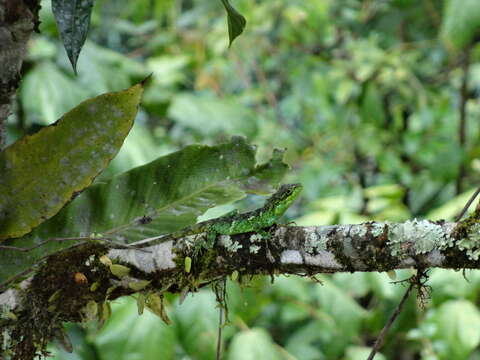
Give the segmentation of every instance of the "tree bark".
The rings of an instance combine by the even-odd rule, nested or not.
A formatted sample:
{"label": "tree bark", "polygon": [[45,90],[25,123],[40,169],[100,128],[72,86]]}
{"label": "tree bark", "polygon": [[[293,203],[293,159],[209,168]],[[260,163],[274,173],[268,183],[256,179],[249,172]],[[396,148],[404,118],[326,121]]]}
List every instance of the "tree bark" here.
{"label": "tree bark", "polygon": [[7,119],[11,111],[11,102],[20,82],[20,71],[25,55],[28,40],[33,30],[37,28],[38,20],[39,0],[0,0],[0,150],[5,146],[6,136],[6,127]]}

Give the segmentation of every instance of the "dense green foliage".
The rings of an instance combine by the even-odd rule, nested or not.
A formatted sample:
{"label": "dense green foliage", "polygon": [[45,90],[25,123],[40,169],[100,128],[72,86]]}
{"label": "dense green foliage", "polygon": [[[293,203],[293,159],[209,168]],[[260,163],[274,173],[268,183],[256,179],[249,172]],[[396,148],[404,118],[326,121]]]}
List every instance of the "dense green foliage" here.
{"label": "dense green foliage", "polygon": [[[302,183],[305,188],[303,199],[288,215],[300,225],[360,222],[373,219],[399,221],[415,217],[452,219],[468,198],[467,190],[478,185],[479,124],[480,102],[476,99],[480,82],[477,47],[467,50],[478,33],[480,15],[473,0],[459,6],[459,1],[370,1],[348,0],[301,1],[283,0],[268,1],[238,0],[233,3],[249,22],[245,31],[229,48],[225,10],[220,1],[98,0],[93,11],[91,32],[77,64],[78,76],[74,78],[46,1],[42,13],[42,35],[32,40],[16,116],[9,125],[10,141],[24,132],[31,132],[51,122],[85,98],[126,87],[153,71],[153,79],[146,91],[139,117],[122,150],[99,180],[104,179],[192,143],[214,144],[240,134],[259,146],[259,161],[267,159],[274,148],[287,147],[286,160],[293,168],[285,181]],[[363,359],[405,288],[392,284],[385,274],[338,274],[322,277],[323,286],[296,277],[278,277],[272,286],[267,279],[255,279],[250,289],[229,288],[230,324],[224,328],[228,359]],[[174,325],[167,326],[146,313],[138,318],[134,303],[126,301],[114,306],[114,316],[98,334],[94,326],[70,331],[78,346],[76,355],[57,354],[59,359],[164,358],[211,359],[214,353],[217,319],[213,294],[203,291],[181,305],[171,297],[168,311]],[[432,287],[431,301],[420,309],[412,298],[388,337],[383,352],[388,360],[421,354],[422,359],[478,359],[480,338],[478,302],[479,274],[467,273],[468,283],[459,272],[433,271],[429,283]],[[459,143],[459,109],[467,96],[466,144]],[[466,51],[471,51],[467,93],[462,95],[462,60]]]}

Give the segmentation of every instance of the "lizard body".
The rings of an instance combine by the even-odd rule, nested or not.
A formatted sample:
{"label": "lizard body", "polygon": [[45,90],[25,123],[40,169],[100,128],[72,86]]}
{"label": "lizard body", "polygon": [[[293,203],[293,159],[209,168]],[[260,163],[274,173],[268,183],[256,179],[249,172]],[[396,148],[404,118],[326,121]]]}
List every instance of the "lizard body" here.
{"label": "lizard body", "polygon": [[265,203],[262,207],[252,211],[240,214],[236,210],[225,215],[215,219],[204,221],[140,245],[140,247],[149,246],[159,243],[201,233],[207,233],[209,241],[214,239],[217,234],[224,235],[232,235],[257,231],[274,225],[278,218],[282,216],[295,200],[303,189],[302,184],[285,184],[280,187]]}

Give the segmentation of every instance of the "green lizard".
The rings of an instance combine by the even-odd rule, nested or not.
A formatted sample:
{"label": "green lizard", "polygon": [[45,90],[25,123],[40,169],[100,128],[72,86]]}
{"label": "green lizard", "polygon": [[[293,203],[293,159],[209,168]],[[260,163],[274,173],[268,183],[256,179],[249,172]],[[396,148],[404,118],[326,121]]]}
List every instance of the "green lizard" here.
{"label": "green lizard", "polygon": [[274,225],[278,218],[283,215],[299,195],[303,188],[301,184],[284,184],[265,202],[264,206],[253,211],[240,214],[237,210],[231,212],[221,217],[214,219],[201,222],[168,235],[162,236],[158,238],[150,239],[144,243],[137,245],[133,244],[134,247],[141,247],[150,246],[170,240],[174,240],[188,236],[203,233],[207,233],[207,241],[209,245],[213,245],[216,235],[232,235],[250,232],[254,232]]}

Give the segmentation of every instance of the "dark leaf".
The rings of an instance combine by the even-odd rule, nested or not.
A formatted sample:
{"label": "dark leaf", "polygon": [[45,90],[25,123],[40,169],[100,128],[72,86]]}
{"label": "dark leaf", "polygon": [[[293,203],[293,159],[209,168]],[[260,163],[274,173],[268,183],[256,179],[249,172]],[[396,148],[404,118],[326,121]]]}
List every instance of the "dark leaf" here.
{"label": "dark leaf", "polygon": [[240,35],[243,31],[246,25],[246,19],[230,4],[228,0],[221,0],[227,12],[227,16],[229,37],[229,47],[233,43],[234,39]]}
{"label": "dark leaf", "polygon": [[94,0],[52,0],[52,10],[56,20],[66,51],[75,73],[76,73],[76,65],[82,47],[86,39],[90,23],[90,19],[93,6]]}

